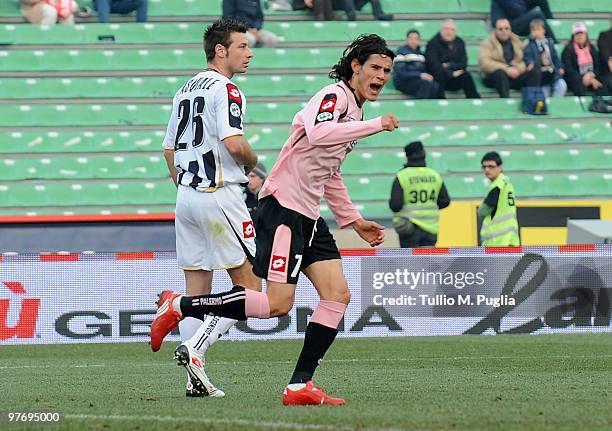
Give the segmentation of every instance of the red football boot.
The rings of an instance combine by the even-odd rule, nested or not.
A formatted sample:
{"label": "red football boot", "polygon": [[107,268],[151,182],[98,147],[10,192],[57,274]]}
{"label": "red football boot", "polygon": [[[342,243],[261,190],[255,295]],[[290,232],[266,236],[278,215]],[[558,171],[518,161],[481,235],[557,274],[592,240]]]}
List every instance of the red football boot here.
{"label": "red football boot", "polygon": [[341,405],[345,404],[345,400],[340,398],[333,398],[324,393],[320,387],[314,385],[311,381],[307,381],[305,387],[297,391],[293,391],[287,387],[284,389],[282,401],[283,405]]}
{"label": "red football boot", "polygon": [[179,312],[174,309],[172,304],[175,298],[179,297],[181,295],[165,289],[159,296],[157,303],[157,312],[151,326],[150,337],[150,345],[154,353],[160,349],[164,339],[169,333],[177,327],[179,322],[183,319]]}

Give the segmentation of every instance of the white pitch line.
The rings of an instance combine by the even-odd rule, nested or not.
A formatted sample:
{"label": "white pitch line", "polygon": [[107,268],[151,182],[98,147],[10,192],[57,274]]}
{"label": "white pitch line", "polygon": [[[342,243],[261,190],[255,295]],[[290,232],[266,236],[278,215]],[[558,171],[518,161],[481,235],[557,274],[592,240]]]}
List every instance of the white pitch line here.
{"label": "white pitch line", "polygon": [[[147,421],[148,422],[153,421],[178,423],[183,422],[204,424],[209,423],[233,425],[253,426],[270,429],[314,430],[328,430],[351,431],[357,428],[351,427],[335,425],[303,424],[290,422],[276,421],[262,421],[242,419],[228,419],[210,418],[204,416],[200,418],[161,416],[145,415],[141,416],[125,415],[100,415],[78,414],[68,414],[63,417],[70,419],[117,420]],[[401,428],[375,428],[357,427],[361,431],[401,431]]]}
{"label": "white pitch line", "polygon": [[[478,360],[483,361],[487,360],[538,359],[593,359],[612,358],[612,354],[606,354],[594,356],[578,356],[564,355],[542,356],[474,356],[434,357],[385,358],[365,358],[359,359],[355,358],[339,359],[323,359],[322,363],[333,363],[388,362],[408,362],[430,360],[434,361],[455,360]],[[13,366],[0,366],[0,370],[4,369],[69,368],[79,368],[102,367],[109,366],[104,364],[80,365],[59,365],[35,365]],[[244,364],[255,365],[284,364],[294,364],[295,360],[288,360],[284,361],[212,361],[213,365],[224,366],[228,366]],[[147,367],[153,367],[157,366],[168,367],[172,362],[168,360],[168,363],[158,364],[147,364]],[[141,367],[143,362],[125,362],[124,360],[123,365],[129,364],[135,366]]]}
{"label": "white pitch line", "polygon": [[26,369],[31,368],[35,369],[44,368],[79,368],[102,367],[107,366],[103,364],[79,365],[57,365],[34,365],[12,366],[0,366],[0,370],[3,369]]}

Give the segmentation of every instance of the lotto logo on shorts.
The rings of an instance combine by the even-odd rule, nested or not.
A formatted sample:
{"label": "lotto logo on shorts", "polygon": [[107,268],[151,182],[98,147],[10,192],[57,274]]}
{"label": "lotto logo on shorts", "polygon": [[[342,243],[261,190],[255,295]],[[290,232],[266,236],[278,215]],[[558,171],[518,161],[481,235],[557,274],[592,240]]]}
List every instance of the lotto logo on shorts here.
{"label": "lotto logo on shorts", "polygon": [[273,255],[271,260],[270,269],[274,271],[281,272],[286,272],[287,262],[287,258],[283,256],[275,255]]}
{"label": "lotto logo on shorts", "polygon": [[333,119],[333,112],[334,112],[337,100],[337,95],[333,93],[325,95],[323,99],[319,108],[318,113],[316,117],[315,124],[321,123],[322,122],[329,121]]}
{"label": "lotto logo on shorts", "polygon": [[243,225],[243,236],[245,239],[250,238],[254,238],[255,236],[255,231],[254,226],[252,221],[246,221],[242,223]]}

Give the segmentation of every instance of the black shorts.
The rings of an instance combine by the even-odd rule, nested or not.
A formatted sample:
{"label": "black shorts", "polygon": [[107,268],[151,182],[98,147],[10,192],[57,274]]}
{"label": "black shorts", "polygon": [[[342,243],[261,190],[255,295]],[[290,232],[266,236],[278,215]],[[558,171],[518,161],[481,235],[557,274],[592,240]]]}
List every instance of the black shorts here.
{"label": "black shorts", "polygon": [[257,209],[257,217],[255,226],[256,238],[256,253],[253,265],[254,274],[267,280],[282,283],[297,284],[299,272],[315,262],[334,259],[340,259],[340,254],[335,241],[325,221],[321,218],[315,221],[295,211],[283,207],[273,196],[267,196],[259,201]]}

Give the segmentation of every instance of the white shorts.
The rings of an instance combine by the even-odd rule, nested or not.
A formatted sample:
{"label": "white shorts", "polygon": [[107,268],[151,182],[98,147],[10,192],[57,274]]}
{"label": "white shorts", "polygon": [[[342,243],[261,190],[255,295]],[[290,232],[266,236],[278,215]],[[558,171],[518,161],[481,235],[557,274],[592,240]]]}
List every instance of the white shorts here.
{"label": "white shorts", "polygon": [[219,188],[214,192],[210,193],[197,191],[189,187],[179,185],[177,194],[175,223],[177,256],[178,266],[183,269],[190,270],[202,269],[207,270],[224,269],[238,267],[244,263],[248,252],[252,258],[255,254],[255,233],[253,223],[247,208],[242,198],[242,188],[236,184],[229,184]]}

